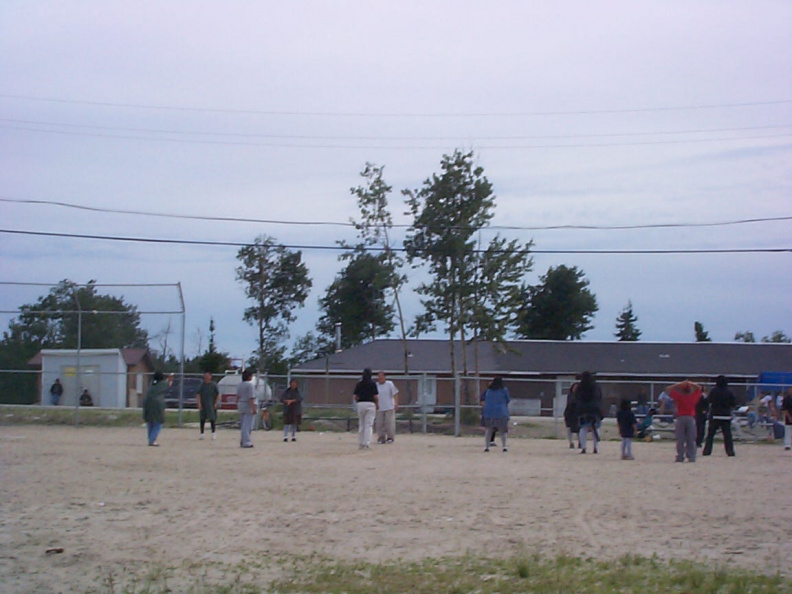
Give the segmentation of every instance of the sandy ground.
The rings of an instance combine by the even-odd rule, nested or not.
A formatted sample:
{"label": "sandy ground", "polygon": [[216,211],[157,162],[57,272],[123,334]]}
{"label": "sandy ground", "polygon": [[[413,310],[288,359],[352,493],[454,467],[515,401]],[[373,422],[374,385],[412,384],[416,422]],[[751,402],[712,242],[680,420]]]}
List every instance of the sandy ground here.
{"label": "sandy ground", "polygon": [[197,429],[164,429],[158,449],[145,446],[145,429],[3,426],[0,432],[0,592],[118,591],[154,567],[170,568],[169,586],[178,591],[202,576],[210,583],[244,560],[253,561],[275,577],[281,560],[315,553],[332,559],[382,561],[459,555],[467,552],[495,556],[517,553],[566,554],[613,558],[628,553],[709,560],[787,574],[792,552],[792,456],[779,445],[737,444],[737,458],[726,458],[720,443],[712,456],[691,464],[675,464],[673,442],[635,443],[635,461],[620,461],[618,441],[603,442],[600,455],[580,455],[560,440],[512,439],[509,452],[483,452],[482,438],[400,434],[395,443],[358,452],[354,433],[300,433],[297,443],[282,443],[279,432],[254,433],[255,449],[240,450],[237,431],[219,430],[217,442],[197,440]]}

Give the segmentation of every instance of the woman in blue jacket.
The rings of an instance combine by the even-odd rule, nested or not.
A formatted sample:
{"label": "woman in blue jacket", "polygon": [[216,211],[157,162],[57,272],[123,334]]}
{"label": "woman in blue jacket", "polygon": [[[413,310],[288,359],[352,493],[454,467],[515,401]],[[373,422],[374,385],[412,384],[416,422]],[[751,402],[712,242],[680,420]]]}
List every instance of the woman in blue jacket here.
{"label": "woman in blue jacket", "polygon": [[484,406],[482,414],[485,428],[485,452],[489,452],[489,446],[494,437],[494,433],[496,429],[500,432],[502,443],[503,451],[507,453],[507,436],[509,425],[509,406],[510,396],[507,389],[503,384],[502,376],[495,376],[492,382],[484,395]]}

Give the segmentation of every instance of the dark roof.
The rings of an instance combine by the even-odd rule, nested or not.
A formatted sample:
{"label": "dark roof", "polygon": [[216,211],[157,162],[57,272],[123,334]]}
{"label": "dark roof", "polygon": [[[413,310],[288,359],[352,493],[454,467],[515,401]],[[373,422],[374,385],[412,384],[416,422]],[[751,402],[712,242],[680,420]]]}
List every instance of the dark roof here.
{"label": "dark roof", "polygon": [[[722,343],[702,342],[680,343],[552,341],[526,341],[495,343],[478,342],[478,370],[481,375],[510,374],[537,375],[573,375],[587,369],[603,376],[645,376],[662,377],[727,375],[753,378],[767,371],[792,372],[792,345],[771,343]],[[385,339],[370,342],[324,358],[311,361],[296,367],[292,371],[319,373],[326,372],[359,374],[365,366],[391,373],[402,373],[404,369],[402,340]],[[410,373],[449,374],[451,367],[448,342],[444,340],[407,340]],[[476,345],[467,346],[468,373],[475,373]],[[461,346],[456,346],[457,370],[462,371]]]}

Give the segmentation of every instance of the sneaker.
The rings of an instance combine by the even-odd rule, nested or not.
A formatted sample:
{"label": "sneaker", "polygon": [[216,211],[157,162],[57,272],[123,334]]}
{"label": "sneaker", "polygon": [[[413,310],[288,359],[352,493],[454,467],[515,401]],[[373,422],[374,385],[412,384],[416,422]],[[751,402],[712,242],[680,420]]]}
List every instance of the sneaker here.
{"label": "sneaker", "polygon": [[508,448],[506,447],[504,447],[502,451],[504,452],[508,452]]}
{"label": "sneaker", "polygon": [[150,445],[148,446],[155,447],[159,447],[159,444],[157,442],[153,442],[148,444]]}
{"label": "sneaker", "polygon": [[389,437],[386,441],[387,445],[388,444],[394,443],[394,439],[390,438]]}
{"label": "sneaker", "polygon": [[292,437],[291,440],[292,442],[296,442],[296,440],[297,442],[296,437]]}
{"label": "sneaker", "polygon": [[242,448],[252,448],[255,446],[252,444],[241,445]]}
{"label": "sneaker", "polygon": [[586,449],[581,449],[580,454],[586,454]]}
{"label": "sneaker", "polygon": [[785,446],[785,448],[783,448],[787,451],[791,450],[792,448],[792,447],[788,446]]}
{"label": "sneaker", "polygon": [[598,454],[598,449],[595,447],[593,450],[593,454]]}
{"label": "sneaker", "polygon": [[490,451],[489,448],[490,447],[486,447],[484,451],[484,452],[488,452]]}
{"label": "sneaker", "polygon": [[284,437],[283,440],[283,442],[288,442],[288,438],[286,437]]}

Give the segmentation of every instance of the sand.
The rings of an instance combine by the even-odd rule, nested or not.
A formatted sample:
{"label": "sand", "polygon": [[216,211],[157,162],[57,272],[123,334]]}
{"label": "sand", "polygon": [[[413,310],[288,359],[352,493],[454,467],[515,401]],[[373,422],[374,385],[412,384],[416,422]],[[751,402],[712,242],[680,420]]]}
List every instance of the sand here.
{"label": "sand", "polygon": [[719,442],[713,455],[694,464],[675,464],[673,442],[635,443],[635,461],[620,461],[618,441],[603,442],[598,455],[580,455],[562,440],[512,439],[509,452],[483,452],[483,438],[398,434],[396,443],[358,452],[355,434],[300,432],[297,443],[283,443],[279,432],[255,432],[253,449],[239,449],[237,430],[219,430],[217,441],[199,441],[194,429],[165,429],[158,448],[146,447],[144,429],[47,426],[2,426],[0,434],[0,592],[118,591],[158,568],[168,572],[168,585],[178,592],[200,579],[210,584],[227,579],[228,568],[250,560],[264,581],[284,571],[279,561],[316,554],[332,559],[382,562],[458,555],[567,554],[608,559],[628,554],[700,560],[787,574],[792,551],[792,455],[777,444],[737,444],[737,458],[727,458]]}

